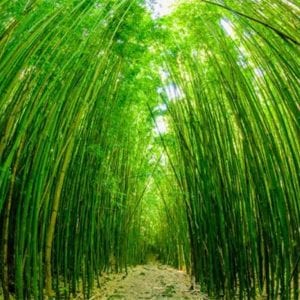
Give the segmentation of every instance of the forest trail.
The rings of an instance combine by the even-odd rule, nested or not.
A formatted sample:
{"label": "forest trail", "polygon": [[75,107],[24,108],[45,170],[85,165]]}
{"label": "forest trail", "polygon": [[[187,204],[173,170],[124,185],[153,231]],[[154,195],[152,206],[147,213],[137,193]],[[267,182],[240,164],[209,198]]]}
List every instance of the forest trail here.
{"label": "forest trail", "polygon": [[101,277],[103,281],[101,289],[95,289],[94,293],[90,300],[103,299],[111,300],[120,299],[128,300],[143,299],[197,299],[202,300],[207,299],[203,294],[202,296],[198,290],[190,290],[191,282],[188,275],[185,272],[174,269],[168,266],[162,265],[148,264],[150,265],[145,265],[137,266],[128,270],[128,274],[125,278],[123,274],[113,274]]}

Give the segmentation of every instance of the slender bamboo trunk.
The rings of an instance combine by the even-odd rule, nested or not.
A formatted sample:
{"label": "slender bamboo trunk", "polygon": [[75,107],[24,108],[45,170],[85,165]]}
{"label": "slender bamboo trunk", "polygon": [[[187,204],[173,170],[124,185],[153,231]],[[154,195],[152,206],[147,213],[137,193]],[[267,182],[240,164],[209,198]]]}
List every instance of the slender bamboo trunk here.
{"label": "slender bamboo trunk", "polygon": [[57,217],[61,196],[61,194],[64,182],[66,173],[69,165],[74,144],[74,137],[72,137],[70,142],[66,151],[65,157],[56,188],[53,202],[51,214],[50,221],[46,234],[46,238],[45,261],[45,283],[46,295],[52,298],[55,294],[52,288],[52,263],[51,265],[53,243],[55,228]]}
{"label": "slender bamboo trunk", "polygon": [[3,276],[2,280],[3,292],[4,300],[9,300],[10,296],[9,289],[9,271],[8,252],[9,230],[9,219],[11,210],[13,193],[16,179],[16,175],[19,163],[19,160],[21,152],[23,148],[24,142],[24,138],[21,142],[17,155],[15,164],[13,168],[13,172],[12,174],[10,188],[8,198],[5,209],[3,221],[3,227],[2,231],[3,237],[3,246],[2,253],[3,265],[2,276]]}
{"label": "slender bamboo trunk", "polygon": [[2,280],[3,294],[4,300],[8,300],[9,298],[9,285],[8,254],[8,249],[9,227],[9,219],[11,208],[12,201],[13,189],[15,182],[15,177],[14,179],[16,167],[14,167],[14,171],[12,176],[10,189],[9,192],[9,196],[6,205],[5,209],[3,227],[2,231],[3,237],[3,245],[2,252],[3,250],[2,257],[3,261]]}

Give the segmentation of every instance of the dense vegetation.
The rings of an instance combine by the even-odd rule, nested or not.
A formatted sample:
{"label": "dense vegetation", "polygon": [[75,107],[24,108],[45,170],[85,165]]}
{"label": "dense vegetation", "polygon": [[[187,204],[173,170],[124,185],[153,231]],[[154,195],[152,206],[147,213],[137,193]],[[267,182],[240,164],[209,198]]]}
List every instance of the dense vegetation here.
{"label": "dense vegetation", "polygon": [[300,206],[299,71],[299,6],[296,0],[214,1],[181,0],[171,15],[153,19],[143,0],[56,0],[25,0],[13,1],[1,0],[0,5],[0,266],[3,297],[21,299],[75,296],[80,289],[88,299],[103,272],[126,271],[128,266],[146,262],[149,255],[154,254],[163,262],[188,271],[209,295],[248,298],[264,294],[271,298],[299,299]]}

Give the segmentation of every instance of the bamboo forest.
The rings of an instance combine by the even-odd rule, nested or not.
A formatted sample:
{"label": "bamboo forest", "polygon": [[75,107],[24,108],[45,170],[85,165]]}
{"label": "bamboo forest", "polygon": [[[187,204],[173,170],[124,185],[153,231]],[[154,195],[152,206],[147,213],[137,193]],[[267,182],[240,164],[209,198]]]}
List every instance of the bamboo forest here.
{"label": "bamboo forest", "polygon": [[300,300],[300,4],[297,0],[0,0],[0,299],[128,299],[269,299]]}

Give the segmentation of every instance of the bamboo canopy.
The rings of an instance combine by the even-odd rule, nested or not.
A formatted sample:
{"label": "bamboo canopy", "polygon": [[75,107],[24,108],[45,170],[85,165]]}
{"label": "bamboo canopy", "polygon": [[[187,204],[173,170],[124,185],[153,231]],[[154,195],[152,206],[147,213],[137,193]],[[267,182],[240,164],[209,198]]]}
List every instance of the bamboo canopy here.
{"label": "bamboo canopy", "polygon": [[178,0],[170,13],[162,16],[151,15],[152,1],[134,0],[22,0],[16,1],[0,0],[0,253],[1,297],[19,299],[69,298],[81,291],[87,300],[104,272],[127,272],[128,266],[145,263],[151,253],[164,263],[187,271],[210,297],[250,299],[264,295],[272,299],[299,299],[300,249],[300,143],[299,134],[300,6],[297,0],[256,1],[216,0]]}

